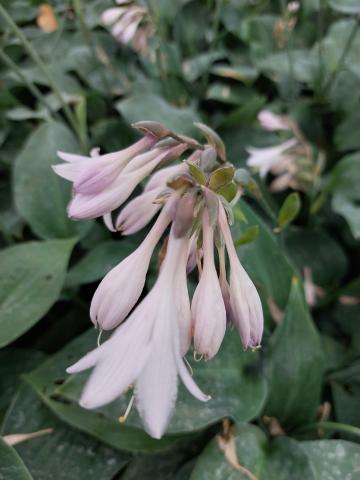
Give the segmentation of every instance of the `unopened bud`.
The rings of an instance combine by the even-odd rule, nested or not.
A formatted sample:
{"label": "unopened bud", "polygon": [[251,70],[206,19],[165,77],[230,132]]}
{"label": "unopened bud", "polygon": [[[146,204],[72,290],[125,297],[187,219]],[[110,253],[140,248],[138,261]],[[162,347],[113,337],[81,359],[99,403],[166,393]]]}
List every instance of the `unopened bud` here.
{"label": "unopened bud", "polygon": [[187,234],[191,228],[193,223],[194,217],[194,209],[197,195],[194,191],[190,192],[190,191],[184,194],[177,203],[174,221],[173,222],[173,230],[175,238],[180,238]]}

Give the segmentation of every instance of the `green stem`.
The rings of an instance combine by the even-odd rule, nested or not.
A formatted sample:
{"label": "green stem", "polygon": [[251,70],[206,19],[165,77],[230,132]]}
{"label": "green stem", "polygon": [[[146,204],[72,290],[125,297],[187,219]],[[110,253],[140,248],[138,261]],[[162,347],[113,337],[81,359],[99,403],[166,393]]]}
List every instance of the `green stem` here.
{"label": "green stem", "polygon": [[345,62],[347,56],[358,31],[360,20],[357,19],[350,33],[346,43],[335,68],[329,78],[324,87],[324,92],[327,92],[336,78],[339,72],[342,68]]}
{"label": "green stem", "polygon": [[[16,24],[6,11],[2,5],[0,5],[0,14],[8,25],[19,39],[27,52],[32,59],[42,72],[47,79],[54,93],[60,102],[63,108],[65,114],[70,124],[74,130],[77,134],[80,141],[82,143],[81,135],[79,133],[79,128],[74,115],[68,105],[64,100],[60,91],[57,85],[47,67],[31,44],[21,30]],[[86,146],[82,144],[82,145],[85,150]]]}
{"label": "green stem", "polygon": [[350,425],[341,423],[333,422],[318,422],[316,423],[312,423],[304,426],[297,430],[296,433],[304,433],[310,431],[322,429],[327,431],[347,433],[360,437],[360,428]]}
{"label": "green stem", "polygon": [[0,50],[0,59],[11,69],[12,69],[28,88],[30,91],[39,102],[43,103],[46,108],[52,117],[55,112],[51,108],[46,99],[41,92],[37,87],[37,86],[30,81],[26,77],[21,70],[3,50]]}

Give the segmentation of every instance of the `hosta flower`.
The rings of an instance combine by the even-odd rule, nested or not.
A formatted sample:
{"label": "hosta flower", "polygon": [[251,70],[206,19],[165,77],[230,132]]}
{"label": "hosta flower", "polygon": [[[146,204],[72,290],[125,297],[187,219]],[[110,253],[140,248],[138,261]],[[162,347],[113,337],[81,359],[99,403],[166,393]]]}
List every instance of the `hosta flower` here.
{"label": "hosta flower", "polygon": [[293,137],[284,142],[272,147],[263,148],[247,147],[247,152],[251,155],[247,160],[247,165],[258,171],[261,177],[265,177],[270,172],[275,177],[270,184],[270,190],[275,192],[290,188],[297,190],[307,191],[316,183],[324,167],[324,163],[325,157],[321,151],[315,158],[314,150],[306,140],[296,123],[290,117],[275,114],[268,110],[264,110],[259,113],[258,118],[259,122],[264,129],[274,131],[287,130],[292,132]]}
{"label": "hosta flower", "polygon": [[[176,399],[178,375],[193,396],[204,402],[210,398],[201,392],[183,363],[183,358],[189,350],[193,336],[195,351],[207,360],[212,358],[220,349],[227,323],[236,324],[245,347],[259,345],[262,333],[262,313],[260,300],[253,284],[238,260],[218,189],[230,186],[233,193],[232,202],[239,198],[233,180],[235,169],[225,162],[225,148],[218,136],[207,127],[199,124],[209,143],[202,145],[190,138],[177,135],[156,122],[138,122],[134,127],[146,133],[144,138],[128,149],[101,157],[96,150],[91,158],[62,154],[63,159],[78,163],[77,168],[70,169],[65,165],[56,166],[55,171],[74,183],[74,196],[69,208],[69,215],[78,218],[97,217],[103,215],[105,224],[114,232],[112,212],[126,200],[141,181],[150,176],[142,193],[129,201],[116,217],[115,226],[124,235],[135,233],[146,225],[158,214],[157,219],[139,247],[106,275],[95,292],[90,309],[90,317],[95,326],[103,330],[117,329],[110,339],[78,361],[67,372],[74,373],[95,367],[82,393],[80,404],[85,408],[96,408],[112,401],[133,385],[137,407],[148,432],[159,439],[169,423]],[[142,301],[138,303],[144,288],[146,277],[155,248],[164,236],[158,255],[158,277],[153,288]],[[187,275],[197,266],[199,279],[191,304],[188,291]],[[193,151],[186,161],[169,166],[188,149]],[[230,282],[226,281],[225,246],[228,252],[230,267]],[[219,253],[220,279],[217,273],[214,244],[215,238]],[[169,226],[170,234],[165,236]]]}
{"label": "hosta flower", "polygon": [[203,215],[203,268],[198,286],[195,291],[191,306],[192,314],[192,319],[194,326],[194,338],[195,350],[206,358],[211,359],[218,351],[225,334],[226,324],[226,313],[219,281],[215,266],[214,257],[214,230],[210,223],[208,211],[206,209]]}
{"label": "hosta flower", "polygon": [[189,392],[201,401],[206,401],[210,398],[202,392],[195,383],[183,362],[180,347],[178,320],[177,316],[182,314],[182,308],[174,308],[174,305],[179,305],[184,301],[183,294],[179,295],[177,285],[179,262],[185,264],[188,245],[188,237],[178,238],[171,234],[168,244],[167,253],[156,284],[148,295],[132,314],[124,325],[120,326],[110,339],[102,345],[88,354],[67,370],[71,374],[95,367],[82,393],[80,404],[85,408],[96,408],[112,401],[124,392],[130,385],[135,384],[135,396],[138,409],[148,431],[154,438],[160,438],[164,432],[170,419],[177,396],[177,379],[179,375]]}
{"label": "hosta flower", "polygon": [[104,330],[109,330],[114,328],[120,324],[127,316],[138,300],[143,290],[151,257],[154,249],[172,218],[172,210],[175,199],[174,196],[168,203],[162,211],[156,222],[147,236],[140,246],[129,256],[125,258],[122,262],[111,270],[104,278],[98,287],[91,302],[90,317],[94,324]]}
{"label": "hosta flower", "polygon": [[270,170],[277,164],[287,159],[287,154],[289,150],[297,144],[297,139],[291,139],[276,146],[264,148],[247,147],[247,151],[250,155],[247,161],[247,165],[254,168],[259,171],[261,177],[265,177]]}
{"label": "hosta flower", "polygon": [[286,118],[286,117],[275,114],[268,110],[262,110],[258,115],[259,122],[264,129],[272,131],[281,130],[290,130],[289,123]]}
{"label": "hosta flower", "polygon": [[129,0],[117,0],[117,3],[121,6],[110,8],[104,11],[101,18],[104,25],[111,28],[111,34],[120,42],[124,44],[132,44],[133,48],[140,53],[145,53],[147,49],[148,40],[154,29],[150,21],[147,8],[137,5]]}
{"label": "hosta flower", "polygon": [[253,283],[238,259],[237,253],[233,243],[229,226],[227,221],[226,214],[222,205],[220,205],[219,212],[219,225],[224,238],[229,258],[230,268],[229,296],[230,302],[232,321],[239,332],[244,348],[260,346],[263,330],[263,315],[261,302],[257,291]]}

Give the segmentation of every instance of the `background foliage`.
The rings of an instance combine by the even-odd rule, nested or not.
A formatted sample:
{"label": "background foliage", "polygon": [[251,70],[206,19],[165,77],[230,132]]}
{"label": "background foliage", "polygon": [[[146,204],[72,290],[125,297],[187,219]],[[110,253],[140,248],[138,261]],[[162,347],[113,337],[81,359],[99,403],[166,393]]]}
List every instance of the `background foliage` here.
{"label": "background foliage", "polygon": [[[41,17],[40,0],[11,0],[0,4],[1,63],[0,68],[0,273],[0,405],[0,479],[102,479],[233,479],[250,478],[233,462],[234,458],[260,480],[338,480],[359,478],[360,466],[359,430],[360,426],[360,290],[358,242],[360,235],[360,41],[358,0],[302,0],[293,29],[283,29],[288,14],[286,1],[210,0],[149,0],[145,3],[154,29],[144,54],[116,41],[101,23],[101,12],[113,5],[111,0],[51,1],[57,28],[51,33],[44,31],[44,23],[55,20]],[[89,328],[88,304],[100,278],[138,245],[145,232],[125,240],[109,233],[99,221],[71,222],[65,214],[70,195],[69,186],[50,171],[58,150],[87,153],[94,146],[107,153],[126,146],[135,139],[130,123],[139,120],[158,120],[177,132],[197,136],[192,122],[200,120],[215,128],[226,143],[229,159],[237,167],[245,167],[247,145],[264,146],[277,142],[274,134],[260,129],[256,116],[264,107],[288,114],[299,126],[310,143],[326,154],[326,165],[318,186],[308,194],[301,193],[301,210],[292,223],[284,201],[290,191],[271,195],[264,180],[255,178],[262,192],[261,203],[249,194],[235,212],[234,239],[240,238],[238,253],[260,292],[265,310],[266,327],[262,350],[243,353],[238,338],[230,331],[215,361],[192,364],[201,387],[214,398],[204,407],[182,390],[168,434],[158,442],[143,432],[134,410],[124,426],[117,423],[129,400],[124,398],[96,412],[84,411],[76,404],[85,376],[67,377],[64,369],[96,343],[96,332]],[[322,289],[315,305],[308,306],[303,291],[304,267],[311,269],[314,284]],[[8,435],[36,432],[50,428],[46,435],[10,447]],[[235,425],[230,429],[224,418],[229,418]]]}

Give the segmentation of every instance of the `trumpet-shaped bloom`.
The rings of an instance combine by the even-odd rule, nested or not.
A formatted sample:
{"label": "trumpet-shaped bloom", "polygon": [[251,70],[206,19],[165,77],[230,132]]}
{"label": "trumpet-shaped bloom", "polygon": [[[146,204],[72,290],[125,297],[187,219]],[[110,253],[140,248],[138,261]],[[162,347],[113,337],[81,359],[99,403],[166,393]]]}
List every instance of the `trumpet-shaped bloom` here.
{"label": "trumpet-shaped bloom", "polygon": [[132,200],[122,209],[117,218],[116,223],[116,230],[120,230],[123,235],[130,235],[137,232],[147,225],[156,214],[160,210],[162,206],[161,202],[154,202],[164,189],[163,187],[157,187],[136,197]]}
{"label": "trumpet-shaped bloom", "polygon": [[58,156],[67,163],[52,166],[53,170],[60,176],[73,182],[73,188],[75,192],[86,194],[92,194],[100,192],[110,185],[113,181],[114,177],[118,175],[133,158],[151,148],[155,144],[156,140],[153,136],[146,136],[128,148],[113,153],[102,155],[98,155],[89,157],[62,152],[58,152]]}
{"label": "trumpet-shaped bloom", "polygon": [[92,300],[90,310],[90,316],[93,323],[97,326],[104,330],[109,330],[114,328],[120,324],[127,316],[139,298],[143,290],[150,261],[154,248],[172,219],[172,212],[176,197],[170,198],[147,236],[139,247],[106,275],[99,285]]}
{"label": "trumpet-shaped bloom", "polygon": [[183,311],[174,307],[177,301],[176,287],[177,271],[180,260],[185,257],[183,253],[188,247],[188,239],[185,237],[178,239],[171,234],[166,255],[157,281],[149,294],[131,315],[126,323],[120,326],[109,340],[88,354],[67,370],[71,374],[95,367],[85,387],[79,403],[85,408],[96,408],[112,401],[124,392],[131,384],[135,384],[135,394],[137,407],[149,434],[156,438],[160,438],[168,425],[177,395],[177,380],[178,374],[191,394],[203,402],[211,398],[204,394],[195,383],[184,364],[180,352],[179,327],[178,315]]}
{"label": "trumpet-shaped bloom", "polygon": [[191,307],[192,316],[192,320],[194,327],[194,342],[196,351],[208,359],[212,358],[216,354],[219,349],[225,333],[226,327],[226,313],[221,290],[214,262],[214,232],[213,228],[210,224],[208,211],[205,210],[203,216],[203,270],[197,287],[194,294]]}
{"label": "trumpet-shaped bloom", "polygon": [[247,151],[250,155],[247,161],[247,165],[254,168],[258,170],[261,177],[265,177],[270,170],[279,162],[283,162],[286,155],[285,151],[286,152],[297,144],[297,140],[294,138],[275,146],[266,148],[260,148],[248,147]]}
{"label": "trumpet-shaped bloom", "polygon": [[162,149],[154,149],[144,154],[137,156],[132,160],[131,164],[127,165],[113,181],[102,190],[87,194],[81,193],[76,193],[71,202],[68,208],[68,214],[70,218],[78,219],[95,218],[106,214],[114,210],[123,204],[131,194],[138,184],[146,177],[162,162],[169,158],[181,155],[185,148],[183,144],[174,147]]}
{"label": "trumpet-shaped bloom", "polygon": [[283,130],[290,130],[289,124],[284,118],[283,116],[275,114],[268,110],[262,110],[258,115],[259,122],[264,129],[272,131]]}
{"label": "trumpet-shaped bloom", "polygon": [[263,315],[261,302],[257,291],[253,283],[239,261],[232,239],[230,230],[223,206],[220,203],[219,216],[219,223],[225,242],[229,258],[230,266],[230,279],[229,288],[232,319],[240,335],[244,348],[260,346],[263,330]]}

